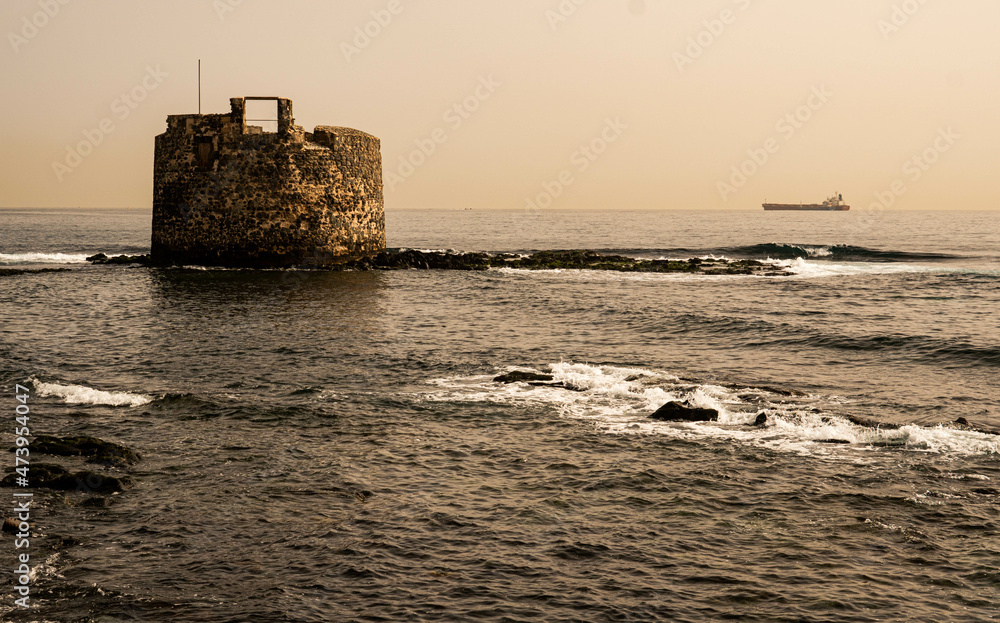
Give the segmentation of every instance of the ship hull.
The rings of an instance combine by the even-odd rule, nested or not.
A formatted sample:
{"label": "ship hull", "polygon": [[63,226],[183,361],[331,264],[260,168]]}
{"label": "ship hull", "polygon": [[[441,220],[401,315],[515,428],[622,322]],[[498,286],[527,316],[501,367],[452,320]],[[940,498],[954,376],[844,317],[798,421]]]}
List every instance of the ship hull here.
{"label": "ship hull", "polygon": [[763,204],[764,210],[769,211],[846,211],[850,210],[850,206],[844,205],[830,206],[819,204]]}

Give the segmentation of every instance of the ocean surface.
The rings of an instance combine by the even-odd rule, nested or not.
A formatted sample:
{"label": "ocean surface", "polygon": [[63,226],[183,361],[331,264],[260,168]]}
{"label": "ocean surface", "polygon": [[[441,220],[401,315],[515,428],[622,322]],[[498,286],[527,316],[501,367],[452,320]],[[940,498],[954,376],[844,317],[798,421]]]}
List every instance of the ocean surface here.
{"label": "ocean surface", "polygon": [[[103,507],[80,505],[91,493],[36,491],[32,513],[31,609],[14,607],[14,574],[3,573],[2,621],[379,622],[416,621],[550,622],[669,621],[851,622],[1000,620],[1000,437],[955,424],[959,417],[981,431],[1000,430],[1000,212],[779,213],[687,211],[389,212],[387,226],[390,247],[512,252],[585,248],[640,257],[769,258],[795,273],[785,277],[711,276],[520,270],[356,272],[264,271],[90,266],[85,255],[148,252],[150,212],[138,210],[0,210],[0,268],[69,268],[0,278],[0,444],[14,448],[15,383],[30,387],[31,434],[89,435],[126,445],[144,456],[137,465],[110,473],[131,475],[136,484]],[[660,423],[647,417],[670,399],[719,409],[719,423]],[[548,372],[574,389],[496,383],[492,378],[512,369]],[[15,569],[13,535],[2,534],[0,564]],[[873,428],[850,423],[849,416],[884,423]],[[8,518],[12,489],[0,489]],[[760,412],[769,415],[766,427],[751,426]],[[79,458],[54,461],[83,470]]]}

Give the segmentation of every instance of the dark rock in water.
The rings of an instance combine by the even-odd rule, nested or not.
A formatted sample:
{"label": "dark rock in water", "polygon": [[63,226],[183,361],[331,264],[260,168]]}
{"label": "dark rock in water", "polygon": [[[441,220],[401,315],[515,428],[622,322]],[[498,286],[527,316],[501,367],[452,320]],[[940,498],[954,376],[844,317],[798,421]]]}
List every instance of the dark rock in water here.
{"label": "dark rock in water", "polygon": [[111,506],[112,502],[112,498],[108,497],[103,497],[93,496],[95,497],[90,497],[80,503],[78,506],[88,508],[107,508]]}
{"label": "dark rock in water", "polygon": [[886,430],[897,430],[902,426],[898,424],[881,422],[873,419],[852,415],[845,415],[844,417],[853,424],[863,427]]}
{"label": "dark rock in water", "polygon": [[477,253],[454,253],[438,251],[421,251],[410,249],[388,249],[375,256],[343,264],[338,268],[350,270],[391,270],[414,269],[465,270],[485,270],[491,268],[510,268],[532,270],[578,269],[657,273],[688,273],[718,275],[750,275],[754,274],[787,275],[791,273],[764,262],[753,260],[700,259],[692,260],[655,260],[634,258],[618,255],[605,255],[589,250],[564,250],[542,251],[526,256],[504,253],[499,254]]}
{"label": "dark rock in water", "polygon": [[127,476],[117,477],[89,471],[83,471],[70,474],[65,474],[54,479],[44,482],[41,487],[64,491],[78,490],[90,493],[111,493],[124,491],[132,487],[134,483],[131,478]]}
{"label": "dark rock in water", "polygon": [[[606,255],[589,250],[564,250],[540,251],[527,256],[509,253],[423,251],[411,249],[386,249],[378,254],[335,265],[324,263],[319,267],[337,270],[405,270],[409,269],[481,271],[493,268],[509,268],[529,270],[560,270],[567,269],[654,273],[686,273],[716,275],[756,275],[779,276],[791,275],[791,271],[762,261],[694,258],[687,260],[649,259],[634,258],[620,255]],[[152,265],[150,255],[122,255],[109,257],[102,252],[86,258],[90,263],[101,265]],[[309,263],[296,264],[306,269],[318,267]]]}
{"label": "dark rock in water", "polygon": [[848,440],[838,439],[818,439],[813,441],[816,443],[827,444],[848,445],[852,443],[852,442]]}
{"label": "dark rock in water", "polygon": [[485,270],[491,267],[493,261],[505,256],[494,256],[484,253],[451,253],[439,251],[421,251],[409,249],[394,249],[381,252],[373,257],[346,263],[341,268],[356,270],[396,270],[419,269],[458,270]]}
{"label": "dark rock in water", "polygon": [[68,547],[77,546],[81,544],[80,540],[73,537],[64,537],[55,536],[53,539],[54,543],[57,548],[64,548]]}
{"label": "dark rock in water", "polygon": [[[29,466],[28,475],[29,487],[45,487],[44,483],[58,477],[68,474],[68,470],[56,464],[38,463],[33,463]],[[17,480],[22,477],[16,473],[10,473],[0,481],[0,487],[15,487],[19,486]]]}
{"label": "dark rock in water", "polygon": [[81,456],[86,457],[87,462],[98,463],[107,466],[123,467],[137,462],[142,459],[139,454],[124,446],[92,437],[80,436],[62,438],[44,435],[39,435],[32,441],[31,448],[33,452],[61,456]]}
{"label": "dark rock in water", "polygon": [[30,269],[0,268],[0,277],[12,276],[28,274],[61,272],[67,272],[71,270],[67,268],[52,268]]}
{"label": "dark rock in water", "polygon": [[588,391],[586,389],[561,381],[555,382],[535,381],[533,382],[528,382],[528,385],[538,387],[545,387],[566,389],[571,391],[580,392]]}
{"label": "dark rock in water", "polygon": [[954,426],[962,430],[964,430],[986,434],[1000,436],[1000,430],[997,430],[980,427],[971,423],[964,417],[959,417],[953,422]]}
{"label": "dark rock in water", "polygon": [[717,421],[720,413],[714,409],[699,408],[690,405],[688,402],[682,403],[674,401],[666,403],[650,416],[652,420],[663,421],[681,421],[694,422]]}
{"label": "dark rock in water", "polygon": [[[133,485],[132,479],[127,476],[118,477],[89,471],[84,471],[73,473],[58,465],[39,463],[30,465],[29,476],[29,486],[33,488],[45,488],[64,491],[79,490],[87,492],[108,493],[124,491]],[[21,477],[14,472],[0,480],[0,487],[21,487],[16,480]]]}
{"label": "dark rock in water", "polygon": [[11,518],[5,518],[2,527],[2,532],[12,533],[16,533],[19,531],[18,522]]}
{"label": "dark rock in water", "polygon": [[752,385],[729,383],[721,383],[721,385],[733,390],[754,390],[763,391],[777,395],[788,397],[803,397],[809,395],[797,390],[780,388],[767,385]]}
{"label": "dark rock in water", "polygon": [[977,494],[995,496],[1000,495],[1000,490],[993,488],[973,488],[972,491]]}
{"label": "dark rock in water", "polygon": [[765,412],[760,412],[757,416],[752,426],[758,427],[762,427],[766,425],[768,420],[768,416]]}
{"label": "dark rock in water", "polygon": [[760,386],[759,389],[778,395],[789,397],[802,397],[807,396],[807,394],[798,390],[779,388],[771,386]]}
{"label": "dark rock in water", "polygon": [[554,376],[549,374],[521,371],[513,371],[493,378],[494,382],[505,383],[507,384],[517,382],[546,382],[553,381]]}
{"label": "dark rock in water", "polygon": [[96,265],[121,265],[138,264],[145,265],[150,264],[150,255],[146,254],[133,256],[125,255],[114,256],[110,257],[103,253],[99,253],[92,256],[87,257],[86,260]]}

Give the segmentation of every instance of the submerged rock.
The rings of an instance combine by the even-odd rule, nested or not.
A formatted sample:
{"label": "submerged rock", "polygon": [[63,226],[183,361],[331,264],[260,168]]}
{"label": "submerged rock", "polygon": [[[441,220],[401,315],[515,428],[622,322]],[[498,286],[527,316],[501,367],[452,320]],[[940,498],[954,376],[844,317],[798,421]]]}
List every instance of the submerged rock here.
{"label": "submerged rock", "polygon": [[515,370],[498,376],[493,379],[496,382],[508,384],[518,382],[527,382],[531,383],[542,382],[549,382],[554,380],[553,374],[548,374]]}
{"label": "submerged rock", "polygon": [[[37,463],[29,465],[28,478],[30,488],[44,488],[65,491],[77,490],[96,493],[109,493],[123,491],[133,486],[133,480],[127,476],[117,477],[86,470],[73,473],[61,466],[55,464]],[[0,481],[0,487],[19,487],[23,486],[17,480],[22,477],[16,473],[10,473]]]}
{"label": "submerged rock", "polygon": [[[427,251],[408,249],[387,249],[375,255],[331,266],[325,264],[320,267],[336,270],[405,270],[409,269],[483,271],[492,268],[509,268],[529,270],[554,270],[577,269],[653,273],[685,273],[715,275],[738,275],[783,276],[793,274],[790,270],[759,260],[746,259],[736,260],[707,258],[675,259],[645,259],[616,255],[606,255],[590,250],[563,250],[541,251],[528,255],[504,253]],[[152,265],[150,255],[121,255],[109,257],[102,252],[86,258],[90,263],[101,265]],[[317,268],[315,264],[303,263],[299,268]]]}
{"label": "submerged rock", "polygon": [[112,502],[112,498],[108,497],[104,497],[94,496],[95,497],[90,497],[80,503],[79,506],[86,508],[107,508],[111,506]]}
{"label": "submerged rock", "polygon": [[110,257],[103,253],[98,253],[94,255],[87,257],[86,260],[97,265],[120,265],[137,264],[146,265],[150,264],[150,255],[148,254],[129,256],[131,255],[119,255]]}
{"label": "submerged rock", "polygon": [[564,389],[577,392],[582,392],[587,391],[586,388],[582,388],[563,381],[547,382],[539,381],[537,382],[529,382],[528,385],[538,387],[546,387]]}
{"label": "submerged rock", "polygon": [[[53,489],[57,491],[71,491],[78,490],[90,493],[112,493],[132,488],[133,480],[127,476],[118,477],[89,471],[71,472],[64,467],[39,463],[31,466],[28,475],[29,486],[34,489]],[[21,487],[17,480],[20,476],[16,474],[8,474],[0,483],[0,487]]]}
{"label": "submerged rock", "polygon": [[141,460],[141,456],[134,451],[122,445],[87,436],[78,436],[62,438],[44,435],[40,435],[35,437],[31,444],[31,452],[61,456],[81,456],[86,457],[87,462],[98,463],[107,466],[120,467],[133,464]]}
{"label": "submerged rock", "polygon": [[882,422],[872,419],[848,414],[844,416],[847,420],[856,425],[868,428],[887,430],[897,430],[902,426],[898,424]]}
{"label": "submerged rock", "polygon": [[[45,483],[59,477],[69,473],[67,469],[59,465],[44,463],[33,463],[28,466],[28,487],[44,487]],[[17,483],[18,479],[23,477],[17,473],[8,473],[0,482],[0,486],[7,487],[24,486]]]}
{"label": "submerged rock", "polygon": [[768,420],[768,415],[764,412],[760,412],[757,416],[754,422],[753,421],[753,426],[758,427],[762,427],[766,425]]}
{"label": "submerged rock", "polygon": [[112,493],[124,491],[132,487],[134,483],[130,476],[117,477],[90,471],[81,471],[65,475],[43,482],[40,487],[63,491],[70,491],[77,490],[89,493]]}
{"label": "submerged rock", "polygon": [[501,255],[496,256],[485,253],[455,253],[439,251],[423,251],[408,249],[393,249],[384,251],[373,257],[346,263],[341,268],[357,270],[395,270],[418,269],[459,270],[485,270],[491,267],[493,262],[505,256]]}
{"label": "submerged rock", "polygon": [[787,275],[791,272],[769,263],[753,260],[704,259],[694,258],[690,260],[642,259],[618,255],[605,255],[589,250],[566,250],[540,251],[530,255],[475,253],[455,253],[439,251],[423,251],[408,249],[389,249],[373,257],[343,264],[341,268],[351,270],[389,270],[412,269],[485,270],[491,268],[509,268],[531,270],[581,269],[625,272],[688,273],[718,275]]}
{"label": "submerged rock", "polygon": [[12,276],[28,274],[46,273],[67,272],[72,269],[66,268],[51,268],[29,269],[7,268],[0,268],[0,277]]}
{"label": "submerged rock", "polygon": [[555,381],[552,374],[516,370],[498,376],[493,379],[496,382],[508,384],[519,382],[524,382],[533,387],[544,387],[565,389],[580,392],[587,390],[564,381]]}
{"label": "submerged rock", "polygon": [[719,412],[714,409],[708,409],[691,406],[689,402],[680,403],[675,401],[666,403],[650,416],[651,419],[659,421],[681,421],[694,422],[717,421],[719,417]]}
{"label": "submerged rock", "polygon": [[1000,436],[1000,430],[991,429],[982,427],[972,424],[969,420],[964,417],[959,417],[954,421],[953,426],[960,429],[992,435],[996,435]]}

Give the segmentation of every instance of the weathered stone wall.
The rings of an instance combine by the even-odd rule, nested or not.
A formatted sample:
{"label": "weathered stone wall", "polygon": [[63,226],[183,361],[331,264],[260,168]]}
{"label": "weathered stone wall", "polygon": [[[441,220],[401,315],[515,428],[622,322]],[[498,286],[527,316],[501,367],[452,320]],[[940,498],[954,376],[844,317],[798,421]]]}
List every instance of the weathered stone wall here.
{"label": "weathered stone wall", "polygon": [[380,139],[353,129],[321,126],[309,134],[293,123],[290,100],[278,100],[278,133],[264,133],[245,122],[245,99],[235,98],[229,115],[192,115],[168,117],[168,131],[156,138],[154,177],[152,256],[153,262],[251,267],[326,266],[372,256],[385,249],[385,235]]}

